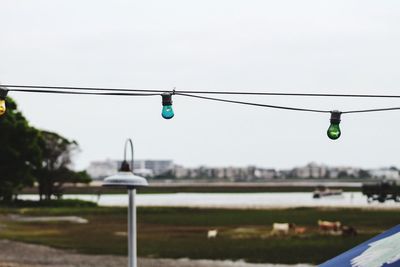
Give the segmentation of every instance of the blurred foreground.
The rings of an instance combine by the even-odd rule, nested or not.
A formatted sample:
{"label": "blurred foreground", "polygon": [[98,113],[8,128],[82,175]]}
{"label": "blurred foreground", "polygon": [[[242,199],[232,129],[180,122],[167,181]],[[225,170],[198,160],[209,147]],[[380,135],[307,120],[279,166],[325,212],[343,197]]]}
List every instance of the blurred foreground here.
{"label": "blurred foreground", "polygon": [[[39,245],[33,245],[10,241],[3,241],[0,241],[0,267],[43,267],[47,266],[56,267],[107,267],[126,266],[126,257],[116,256],[95,256],[83,255],[50,248]],[[173,260],[169,259],[150,259],[140,258],[138,262],[139,266],[144,267],[284,267],[289,265],[252,264],[242,262],[220,261],[197,260],[197,261],[186,259]],[[306,267],[311,265],[290,265],[298,267]]]}
{"label": "blurred foreground", "polygon": [[[273,209],[263,210],[207,209],[183,208],[154,208],[138,208],[138,253],[140,257],[148,259],[149,264],[157,263],[159,259],[180,259],[184,258],[195,259],[243,261],[253,263],[295,264],[300,263],[319,264],[398,224],[400,217],[398,210],[387,210],[320,208]],[[0,208],[0,239],[18,241],[44,245],[76,252],[82,254],[123,256],[110,259],[121,260],[124,265],[127,248],[126,235],[126,208],[81,206],[79,207],[30,207]],[[47,256],[38,253],[32,253],[41,260],[53,259],[58,254]],[[356,232],[346,232],[344,226],[353,228]],[[0,249],[4,255],[8,255],[6,249]],[[123,266],[116,263],[107,266]],[[168,266],[167,261],[161,266]],[[9,250],[10,255],[15,255]],[[81,266],[92,266],[88,264]]]}

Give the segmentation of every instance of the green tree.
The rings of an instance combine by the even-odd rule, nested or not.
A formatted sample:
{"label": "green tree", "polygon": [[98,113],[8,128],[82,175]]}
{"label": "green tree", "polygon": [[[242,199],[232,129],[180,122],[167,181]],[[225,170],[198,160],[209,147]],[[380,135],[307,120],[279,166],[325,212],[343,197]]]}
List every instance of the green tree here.
{"label": "green tree", "polygon": [[28,124],[28,122],[22,114],[17,108],[17,104],[10,98],[7,98],[7,113],[0,117],[0,200],[10,201],[16,196],[18,191],[24,187],[33,185],[34,179],[33,173],[40,166],[41,158],[41,151],[39,145],[39,132]]}
{"label": "green tree", "polygon": [[358,177],[361,178],[370,178],[371,176],[370,172],[366,170],[360,169],[359,174],[358,172]]}
{"label": "green tree", "polygon": [[36,172],[36,176],[38,184],[39,194],[40,200],[44,199],[49,200],[53,196],[60,198],[63,192],[63,185],[66,183],[77,183],[82,182],[86,183],[90,182],[90,179],[86,172],[77,172],[71,169],[72,158],[75,153],[79,151],[79,147],[76,141],[71,141],[63,137],[56,133],[45,131],[41,131],[40,134],[40,142],[39,142],[42,154],[42,160],[41,167]]}

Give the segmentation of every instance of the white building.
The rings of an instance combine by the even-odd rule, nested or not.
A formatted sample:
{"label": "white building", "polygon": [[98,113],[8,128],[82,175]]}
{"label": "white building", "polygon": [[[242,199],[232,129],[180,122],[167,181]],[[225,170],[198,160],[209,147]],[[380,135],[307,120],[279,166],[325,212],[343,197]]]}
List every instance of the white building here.
{"label": "white building", "polygon": [[327,166],[323,165],[319,165],[313,162],[312,162],[303,167],[300,167],[293,169],[293,176],[300,178],[322,178],[326,177],[328,169]]}
{"label": "white building", "polygon": [[[147,177],[151,177],[165,173],[171,170],[173,170],[174,166],[173,161],[169,160],[134,160],[134,170],[135,174],[141,175]],[[94,179],[103,179],[108,176],[115,174],[121,166],[122,161],[116,160],[108,160],[102,161],[97,161],[91,162],[87,170],[88,174]]]}
{"label": "white building", "polygon": [[342,167],[333,167],[329,169],[329,177],[332,178],[340,178],[359,177],[360,175],[360,168],[348,167],[349,166],[344,166]]}
{"label": "white building", "polygon": [[256,169],[254,173],[255,177],[261,179],[267,179],[267,180],[275,178],[277,176],[277,172],[273,169]]}

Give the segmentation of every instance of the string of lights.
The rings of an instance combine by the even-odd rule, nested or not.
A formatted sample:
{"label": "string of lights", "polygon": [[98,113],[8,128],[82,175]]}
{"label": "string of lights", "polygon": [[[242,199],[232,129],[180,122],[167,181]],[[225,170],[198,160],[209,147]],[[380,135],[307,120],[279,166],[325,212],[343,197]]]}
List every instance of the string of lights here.
{"label": "string of lights", "polygon": [[162,96],[162,112],[161,114],[164,119],[170,119],[174,117],[174,112],[172,106],[172,95],[201,99],[205,100],[252,106],[275,109],[306,112],[321,113],[331,113],[330,123],[327,134],[330,139],[335,140],[341,136],[341,131],[339,126],[342,114],[348,114],[400,110],[400,107],[395,107],[371,109],[351,110],[343,111],[333,110],[314,109],[276,105],[264,104],[213,97],[201,96],[205,94],[224,95],[248,95],[279,96],[310,97],[340,97],[363,98],[400,98],[400,95],[384,95],[362,94],[328,94],[306,93],[288,93],[266,92],[213,91],[197,91],[179,90],[141,89],[90,87],[49,86],[35,85],[0,85],[0,116],[6,112],[6,98],[9,92],[52,94],[84,95],[105,96]]}
{"label": "string of lights", "polygon": [[306,97],[339,97],[362,98],[400,98],[400,95],[393,95],[371,94],[335,94],[313,93],[298,93],[276,92],[259,92],[237,91],[221,91],[179,90],[169,90],[171,91],[160,89],[139,89],[104,87],[81,87],[59,86],[33,85],[17,85],[5,84],[1,86],[11,89],[14,88],[47,89],[64,90],[69,90],[100,91],[112,91],[131,92],[154,93],[163,93],[168,92],[173,93],[173,92],[185,94],[206,94],[229,95],[253,95],[276,96],[283,96]]}

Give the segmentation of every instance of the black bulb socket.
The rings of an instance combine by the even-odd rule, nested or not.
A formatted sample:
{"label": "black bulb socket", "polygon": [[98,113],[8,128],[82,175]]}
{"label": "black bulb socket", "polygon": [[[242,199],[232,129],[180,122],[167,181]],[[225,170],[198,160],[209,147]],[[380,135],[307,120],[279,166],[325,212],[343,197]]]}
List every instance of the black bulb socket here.
{"label": "black bulb socket", "polygon": [[331,116],[330,120],[331,124],[340,124],[341,120],[341,114],[343,114],[339,111],[331,111]]}
{"label": "black bulb socket", "polygon": [[8,90],[1,88],[0,89],[0,100],[5,100],[8,94]]}
{"label": "black bulb socket", "polygon": [[120,170],[122,172],[130,172],[131,170],[129,163],[125,160],[124,160],[121,165]]}
{"label": "black bulb socket", "polygon": [[162,104],[163,106],[167,106],[172,105],[172,94],[168,93],[164,93],[163,95],[162,93]]}

